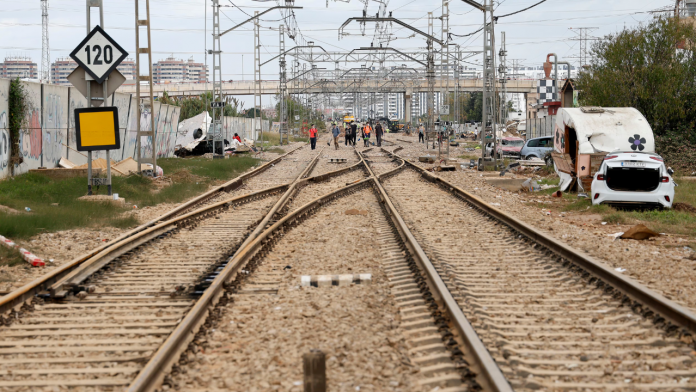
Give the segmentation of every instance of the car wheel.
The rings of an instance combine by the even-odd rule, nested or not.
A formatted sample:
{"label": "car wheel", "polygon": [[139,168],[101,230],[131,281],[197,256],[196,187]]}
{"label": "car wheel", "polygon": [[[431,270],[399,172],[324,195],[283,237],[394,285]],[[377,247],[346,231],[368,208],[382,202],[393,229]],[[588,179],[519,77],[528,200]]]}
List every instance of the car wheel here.
{"label": "car wheel", "polygon": [[547,156],[545,160],[546,165],[549,166],[553,166],[553,158],[551,156]]}
{"label": "car wheel", "polygon": [[533,155],[529,155],[524,159],[529,160],[531,160],[537,158],[537,157]]}

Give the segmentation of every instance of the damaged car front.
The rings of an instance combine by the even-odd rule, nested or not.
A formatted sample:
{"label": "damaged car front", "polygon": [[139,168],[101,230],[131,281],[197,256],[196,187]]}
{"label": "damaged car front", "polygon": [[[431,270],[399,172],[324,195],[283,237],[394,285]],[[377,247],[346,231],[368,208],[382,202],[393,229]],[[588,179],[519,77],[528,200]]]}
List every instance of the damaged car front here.
{"label": "damaged car front", "polygon": [[593,205],[606,204],[620,206],[646,206],[666,208],[671,208],[674,197],[674,184],[669,170],[665,165],[662,157],[654,153],[645,153],[633,152],[614,152],[606,155],[599,170],[595,174],[591,187],[592,193],[592,201]]}

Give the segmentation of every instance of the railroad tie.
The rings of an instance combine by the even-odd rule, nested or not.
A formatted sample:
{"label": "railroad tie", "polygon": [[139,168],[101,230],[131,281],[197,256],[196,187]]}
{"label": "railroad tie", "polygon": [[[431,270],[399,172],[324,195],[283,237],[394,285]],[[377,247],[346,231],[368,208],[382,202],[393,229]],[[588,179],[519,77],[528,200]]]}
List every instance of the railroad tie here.
{"label": "railroad tie", "polygon": [[342,275],[311,275],[309,276],[305,275],[301,276],[301,285],[305,287],[317,287],[340,286],[348,286],[353,283],[356,284],[371,284],[371,274],[346,274]]}

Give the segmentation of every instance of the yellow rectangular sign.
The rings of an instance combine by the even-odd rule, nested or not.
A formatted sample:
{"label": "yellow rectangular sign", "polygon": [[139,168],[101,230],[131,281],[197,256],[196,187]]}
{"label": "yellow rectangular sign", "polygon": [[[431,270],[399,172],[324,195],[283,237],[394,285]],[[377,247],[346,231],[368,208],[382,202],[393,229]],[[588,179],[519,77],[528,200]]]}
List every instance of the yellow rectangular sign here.
{"label": "yellow rectangular sign", "polygon": [[120,143],[118,117],[118,109],[115,107],[101,107],[97,108],[89,108],[75,109],[75,115],[77,147],[77,151],[87,151],[120,149]]}

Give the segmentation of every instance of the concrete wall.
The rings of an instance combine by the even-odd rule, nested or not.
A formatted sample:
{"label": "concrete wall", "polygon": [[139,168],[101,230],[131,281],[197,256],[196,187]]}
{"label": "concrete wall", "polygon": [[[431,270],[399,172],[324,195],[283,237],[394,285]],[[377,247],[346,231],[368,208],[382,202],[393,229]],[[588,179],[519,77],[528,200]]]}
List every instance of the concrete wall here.
{"label": "concrete wall", "polygon": [[8,93],[10,80],[4,79],[0,79],[0,178],[3,178],[9,175],[9,164],[10,144],[8,124]]}
{"label": "concrete wall", "polygon": [[[242,139],[246,138],[252,140],[257,140],[259,136],[255,130],[254,123],[255,119],[251,118],[233,117],[224,116],[223,119],[223,135],[224,139],[231,140],[236,132]],[[268,132],[270,129],[270,123],[268,120],[258,119],[261,123],[261,128],[263,132]]]}
{"label": "concrete wall", "polygon": [[[25,122],[26,126],[20,131],[20,152],[24,162],[15,166],[15,174],[21,174],[40,167],[55,168],[62,156],[78,165],[87,163],[87,153],[76,151],[76,143],[74,109],[87,107],[87,100],[74,88],[70,87],[26,82],[21,82],[28,94],[30,110]],[[158,157],[172,157],[174,151],[180,108],[156,102],[152,111],[144,111],[141,116],[143,131],[150,128],[150,119],[154,112]],[[109,151],[111,159],[118,161],[130,157],[135,157],[137,123],[136,118],[137,100],[129,94],[117,93],[110,98],[110,105],[118,107],[121,149]],[[9,79],[0,79],[0,179],[10,176],[9,159],[10,147],[9,138],[8,109]],[[150,137],[143,137],[142,151],[147,153],[152,151],[152,141]],[[106,151],[93,152],[93,159],[106,158]]]}

